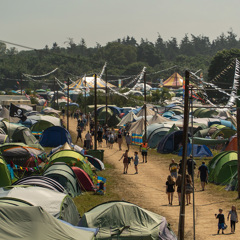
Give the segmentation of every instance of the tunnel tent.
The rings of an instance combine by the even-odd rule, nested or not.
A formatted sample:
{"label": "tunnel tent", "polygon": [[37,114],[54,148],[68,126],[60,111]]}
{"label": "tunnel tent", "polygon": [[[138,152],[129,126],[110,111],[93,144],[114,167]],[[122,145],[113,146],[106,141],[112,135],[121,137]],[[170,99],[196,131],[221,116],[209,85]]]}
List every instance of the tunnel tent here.
{"label": "tunnel tent", "polygon": [[10,197],[0,197],[0,207],[5,206],[15,206],[19,207],[20,205],[20,207],[29,206],[33,206],[32,204],[28,202],[21,199]]}
{"label": "tunnel tent", "polygon": [[218,111],[217,110],[207,109],[201,109],[203,110],[199,111],[197,116],[195,117],[201,118],[205,118],[209,117],[210,118],[218,115]]}
{"label": "tunnel tent", "polygon": [[79,226],[83,227],[87,227],[100,228],[96,236],[96,239],[129,239],[161,239],[176,240],[177,238],[170,228],[167,222],[165,217],[149,211],[129,202],[119,201],[109,202],[103,203],[93,208],[84,214],[79,223]]}
{"label": "tunnel tent", "polygon": [[50,166],[44,171],[43,176],[48,177],[53,179],[62,185],[71,197],[75,197],[81,194],[80,187],[78,183],[77,178],[70,166],[63,162],[58,162],[54,163]]}
{"label": "tunnel tent", "polygon": [[[164,154],[178,152],[180,147],[182,143],[183,135],[183,131],[179,130],[181,131],[176,131],[171,133],[164,136],[159,143],[157,148],[157,152]],[[188,137],[190,137],[190,135],[188,132]]]}
{"label": "tunnel tent", "polygon": [[69,165],[70,166],[76,166],[84,170],[88,174],[91,179],[93,179],[93,173],[90,165],[83,155],[73,150],[60,150],[62,151],[58,151],[52,154],[49,160],[45,166],[45,170],[46,169],[52,164],[56,162],[63,162]]}
{"label": "tunnel tent", "polygon": [[48,128],[54,126],[51,122],[44,120],[40,120],[38,121],[30,127],[30,130],[33,132],[41,132],[41,133]]}
{"label": "tunnel tent", "polygon": [[76,239],[93,240],[94,238],[94,232],[88,231],[81,229],[75,227],[58,220],[52,216],[39,206],[23,206],[25,207],[2,206],[0,214],[0,239],[42,239],[46,240],[59,239],[67,239],[78,240]]}
{"label": "tunnel tent", "polygon": [[236,130],[231,129],[231,128],[223,126],[225,127],[220,129],[219,129],[214,132],[211,137],[213,138],[211,139],[216,139],[219,135],[223,134],[223,138],[229,138],[236,134]]}
{"label": "tunnel tent", "polygon": [[198,117],[199,113],[207,108],[196,108],[196,109],[193,113],[194,118],[195,117]]}
{"label": "tunnel tent", "polygon": [[0,197],[5,197],[19,199],[23,200],[35,206],[40,206],[46,211],[53,216],[57,218],[62,219],[74,225],[77,225],[79,221],[79,214],[75,205],[73,201],[70,196],[64,193],[57,192],[52,190],[40,187],[26,186],[20,186],[17,185],[13,186],[4,188],[0,188]]}

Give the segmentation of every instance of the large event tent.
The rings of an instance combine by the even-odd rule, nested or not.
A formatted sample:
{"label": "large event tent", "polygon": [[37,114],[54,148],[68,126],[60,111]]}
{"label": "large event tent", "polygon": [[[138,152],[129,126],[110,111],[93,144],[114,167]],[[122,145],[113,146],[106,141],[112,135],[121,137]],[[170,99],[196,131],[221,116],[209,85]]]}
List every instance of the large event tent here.
{"label": "large event tent", "polygon": [[172,88],[179,88],[183,87],[184,81],[183,77],[176,72],[172,74],[168,79],[163,82],[163,86],[165,87]]}
{"label": "large event tent", "polygon": [[81,219],[79,226],[84,227],[88,227],[99,228],[99,232],[96,236],[96,239],[140,239],[144,240],[151,239],[155,239],[176,240],[177,238],[168,225],[165,217],[149,211],[129,202],[117,201],[103,203],[97,206],[85,213]]}

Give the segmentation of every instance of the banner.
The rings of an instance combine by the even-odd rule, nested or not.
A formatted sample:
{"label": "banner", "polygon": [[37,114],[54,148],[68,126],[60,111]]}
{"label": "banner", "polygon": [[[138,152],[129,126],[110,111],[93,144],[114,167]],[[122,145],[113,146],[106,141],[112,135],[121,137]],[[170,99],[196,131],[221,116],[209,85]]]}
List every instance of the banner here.
{"label": "banner", "polygon": [[16,117],[21,119],[23,123],[27,118],[24,114],[24,113],[23,109],[18,107],[11,103],[10,108],[10,116],[12,117]]}

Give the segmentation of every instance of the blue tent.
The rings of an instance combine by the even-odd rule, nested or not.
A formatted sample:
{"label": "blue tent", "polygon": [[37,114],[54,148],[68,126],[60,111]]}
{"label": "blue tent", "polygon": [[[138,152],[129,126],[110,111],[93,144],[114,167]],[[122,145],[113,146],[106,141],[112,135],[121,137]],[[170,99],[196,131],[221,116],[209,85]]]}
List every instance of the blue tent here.
{"label": "blue tent", "polygon": [[[171,133],[166,135],[166,136],[162,138],[158,145],[157,150],[157,152],[165,154],[169,153],[178,152],[180,148],[182,145],[183,135],[183,131],[175,131]],[[188,136],[190,137],[190,135],[188,132]]]}
{"label": "blue tent", "polygon": [[62,145],[66,143],[71,144],[72,142],[71,136],[69,132],[65,128],[58,126],[54,126],[47,128],[43,133],[40,140],[40,142],[41,146],[46,147],[56,147],[60,145]]}
{"label": "blue tent", "polygon": [[164,112],[162,116],[168,118],[170,118],[175,115],[175,113],[171,111],[166,111],[168,112]]}
{"label": "blue tent", "polygon": [[[213,155],[210,149],[205,145],[201,145],[193,144],[193,145],[189,143],[187,146],[187,156],[190,156],[192,153],[192,145],[193,147],[193,157],[213,157]],[[183,148],[182,147],[179,151],[178,155],[181,156],[182,156],[183,152]]]}

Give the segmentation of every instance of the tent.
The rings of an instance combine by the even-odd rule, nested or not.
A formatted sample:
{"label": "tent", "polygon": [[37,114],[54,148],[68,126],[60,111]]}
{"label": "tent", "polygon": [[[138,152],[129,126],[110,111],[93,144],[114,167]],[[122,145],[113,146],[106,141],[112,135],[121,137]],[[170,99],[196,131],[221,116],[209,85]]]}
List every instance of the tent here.
{"label": "tent", "polygon": [[4,107],[3,107],[0,112],[0,118],[6,119],[10,122],[15,123],[19,122],[19,118],[15,117],[10,117],[10,113],[8,109]]}
{"label": "tent", "polygon": [[52,164],[56,162],[62,162],[66,163],[70,166],[76,166],[84,170],[88,174],[91,179],[93,179],[93,172],[92,172],[90,164],[86,161],[84,156],[78,152],[77,152],[73,150],[62,150],[57,152],[56,152],[50,157],[49,162],[45,165],[45,169],[49,167]]}
{"label": "tent", "polygon": [[71,226],[53,217],[43,209],[37,205],[36,207],[32,206],[17,207],[11,206],[2,206],[0,210],[0,239],[12,240],[19,239],[25,239],[23,240],[32,239],[42,239],[46,240],[61,239],[65,239],[78,240],[82,239],[86,240],[90,240],[94,239],[94,232],[88,231]]}
{"label": "tent", "polygon": [[62,185],[53,179],[46,177],[37,175],[33,175],[33,176],[26,177],[18,180],[13,183],[13,185],[21,185],[36,186],[46,188],[55,191],[63,193],[67,193],[67,192]]}
{"label": "tent", "polygon": [[64,193],[54,191],[44,188],[40,187],[26,186],[20,186],[17,185],[5,188],[0,188],[0,197],[5,197],[19,199],[23,200],[35,206],[40,206],[46,211],[53,216],[64,220],[74,225],[77,225],[79,221],[79,214],[75,205],[71,197]]}
{"label": "tent", "polygon": [[4,159],[0,158],[0,187],[9,186],[10,186],[12,182],[11,181],[10,173],[7,166],[6,161],[5,163]]}
{"label": "tent", "polygon": [[217,182],[217,178],[221,178],[218,176],[224,164],[233,160],[237,160],[238,159],[237,152],[233,151],[224,152],[226,151],[224,151],[215,156],[209,163],[209,169],[210,173],[209,174],[209,178],[208,178],[210,182]]}
{"label": "tent", "polygon": [[83,155],[88,158],[87,159],[96,169],[100,170],[100,171],[105,169],[104,163],[99,159],[90,155]]}
{"label": "tent", "polygon": [[[182,143],[183,135],[183,131],[176,131],[171,133],[166,135],[166,136],[162,138],[158,145],[157,150],[160,153],[169,153],[178,152]],[[188,137],[190,137],[190,134],[188,134]]]}
{"label": "tent", "polygon": [[56,147],[60,145],[62,145],[67,142],[69,144],[73,143],[72,142],[71,136],[69,132],[65,128],[58,126],[53,126],[48,128],[43,132],[43,133],[40,140],[40,144],[44,147]]}
{"label": "tent", "polygon": [[[120,115],[121,111],[121,109],[119,107],[115,106],[108,105],[108,109],[109,109],[114,113],[112,114],[119,115]],[[102,106],[97,109],[97,114],[99,114],[104,108],[106,112],[106,106]]]}
{"label": "tent", "polygon": [[184,83],[183,77],[176,72],[172,74],[168,79],[163,82],[163,86],[165,87],[172,88],[179,88],[183,87],[183,81]]}
{"label": "tent", "polygon": [[228,144],[224,150],[227,151],[232,151],[230,150],[237,151],[238,150],[237,143],[237,137],[235,134],[230,140]]}
{"label": "tent", "polygon": [[39,136],[41,136],[43,131],[50,127],[54,126],[51,122],[44,120],[40,120],[38,121],[30,127],[31,132],[32,130],[33,135],[34,135],[39,138]]}
{"label": "tent", "polygon": [[0,132],[0,144],[9,143],[9,139],[8,135],[2,134]]}
{"label": "tent", "polygon": [[193,142],[191,143],[196,144],[197,144],[209,146],[214,146],[219,144],[223,144],[229,141],[227,140],[229,139],[210,139],[197,137],[193,137]]}
{"label": "tent", "polygon": [[156,123],[160,123],[158,124],[163,123],[169,122],[172,121],[168,119],[162,116],[161,116],[157,113],[155,113],[152,118],[148,121],[149,125]]}
{"label": "tent", "polygon": [[[116,127],[119,123],[121,121],[120,117],[119,117],[116,115],[112,115],[108,120],[107,122],[109,127]],[[105,124],[105,121],[104,122]]]}
{"label": "tent", "polygon": [[236,134],[236,130],[231,129],[231,128],[223,126],[225,127],[222,128],[217,130],[213,133],[211,137],[213,138],[211,139],[214,139],[221,134],[225,135],[224,136],[224,138],[229,138],[234,135]]}
{"label": "tent", "polygon": [[42,120],[47,121],[51,123],[55,126],[62,126],[62,123],[60,118],[52,116],[46,115],[31,115],[33,116],[28,116],[28,120],[29,119],[37,121]]}
{"label": "tent", "polygon": [[117,126],[120,127],[125,126],[127,123],[132,122],[136,119],[136,115],[132,112],[134,111],[130,111],[127,115],[124,116],[118,124]]}
{"label": "tent", "polygon": [[[201,145],[193,144],[193,145],[189,143],[188,142],[187,149],[187,156],[193,155],[193,157],[212,157],[213,155],[210,149],[205,145]],[[182,156],[183,152],[183,148],[181,148],[178,154],[180,156]],[[192,149],[193,146],[193,151]]]}
{"label": "tent", "polygon": [[85,213],[81,219],[79,226],[84,227],[92,227],[99,228],[99,232],[96,236],[96,239],[142,239],[151,239],[176,240],[177,238],[171,230],[168,225],[165,217],[159,215],[142,208],[134,204],[126,202],[120,201],[113,201],[104,203],[97,206]]}
{"label": "tent", "polygon": [[94,191],[94,185],[92,181],[89,177],[87,173],[83,170],[80,168],[76,167],[72,167],[72,169],[74,172],[78,180],[81,190],[86,191]]}
{"label": "tent", "polygon": [[[145,107],[144,105],[141,109],[136,115],[138,117],[142,116],[143,118],[145,115]],[[146,114],[147,116],[152,115],[152,116],[155,115],[155,112],[152,110],[147,106],[146,107]]]}
{"label": "tent", "polygon": [[44,171],[43,176],[45,176],[51,178],[55,180],[63,186],[66,190],[70,196],[75,197],[79,195],[80,195],[81,191],[80,192],[80,187],[77,180],[75,173],[73,171],[70,166],[69,166],[65,163],[61,162],[58,162],[54,163],[50,166]]}

